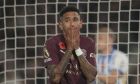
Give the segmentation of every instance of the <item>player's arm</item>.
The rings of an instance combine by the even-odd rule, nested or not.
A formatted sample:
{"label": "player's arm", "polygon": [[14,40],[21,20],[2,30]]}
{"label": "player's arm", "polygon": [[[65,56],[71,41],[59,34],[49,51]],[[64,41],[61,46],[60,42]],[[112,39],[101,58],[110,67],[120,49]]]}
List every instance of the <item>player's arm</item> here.
{"label": "player's arm", "polygon": [[117,80],[120,76],[121,79],[122,77],[124,81],[124,84],[125,84],[127,78],[127,74],[125,73],[121,73],[121,75],[118,71],[117,73],[117,70],[112,70],[112,72],[108,75],[100,75],[99,73],[98,78],[98,79],[102,81],[106,84],[115,84]]}
{"label": "player's arm", "polygon": [[[77,54],[77,58],[80,64],[80,67],[83,73],[87,80],[88,84],[91,82],[93,82],[95,80],[97,73],[96,67],[91,64],[87,59],[85,55],[84,57],[85,54],[83,54],[82,49],[81,51],[79,44],[80,46],[80,38],[77,36],[80,34],[75,35],[75,36],[74,40],[77,41],[73,43],[74,45],[73,44],[75,51],[76,56]],[[95,43],[90,43],[93,44],[93,45],[90,45],[90,48],[93,49],[92,51],[93,54],[94,49],[92,47],[94,44]],[[91,61],[94,61],[96,64],[95,60],[96,59],[90,58],[94,60]]]}
{"label": "player's arm", "polygon": [[70,58],[72,54],[71,50],[66,50],[64,54],[61,59],[57,58],[59,57],[58,54],[57,48],[56,48],[54,39],[52,39],[48,40],[45,44],[44,49],[44,59],[45,65],[47,68],[48,77],[49,77],[51,83],[55,84],[59,83],[63,75],[68,64]]}
{"label": "player's arm", "polygon": [[[72,35],[74,35],[72,37],[74,38],[71,38],[72,43],[73,45],[72,44],[74,51],[75,49],[75,52],[77,56],[77,58],[80,64],[80,67],[83,73],[87,80],[88,84],[94,80],[95,80],[97,73],[97,71],[95,67],[90,63],[89,62],[85,57],[81,49],[80,48],[80,32],[78,33],[79,32],[75,32],[73,33],[72,31]],[[91,45],[92,46],[95,44]],[[94,59],[93,61],[95,61]],[[77,52],[79,53],[76,53]]]}
{"label": "player's arm", "polygon": [[87,79],[88,83],[93,82],[91,81],[95,80],[97,73],[96,66],[95,68],[92,64],[91,65],[85,57],[83,53],[82,55],[77,56],[78,59],[80,64],[80,67],[83,73]]}
{"label": "player's arm", "polygon": [[54,83],[58,84],[60,81],[65,71],[68,64],[69,59],[72,54],[71,51],[68,50],[68,52],[67,50],[59,63],[55,65],[48,65],[47,68],[48,74],[50,78],[50,80]]}
{"label": "player's arm", "polygon": [[106,84],[115,84],[118,76],[117,73],[117,71],[115,70],[113,70],[110,75],[98,75],[98,79],[105,83]]}

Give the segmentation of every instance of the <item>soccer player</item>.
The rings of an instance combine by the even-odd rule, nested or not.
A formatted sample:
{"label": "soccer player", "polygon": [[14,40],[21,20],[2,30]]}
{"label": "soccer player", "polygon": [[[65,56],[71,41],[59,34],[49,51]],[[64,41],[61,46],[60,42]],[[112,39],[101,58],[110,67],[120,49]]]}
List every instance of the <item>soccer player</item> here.
{"label": "soccer player", "polygon": [[96,58],[97,62],[97,70],[98,72],[96,84],[126,84],[127,80],[128,66],[128,58],[125,53],[122,52],[113,48],[114,43],[116,39],[116,35],[113,34],[114,31],[110,28],[106,26],[108,25],[103,25],[99,28],[99,32],[96,34],[98,34],[96,38],[97,43],[97,47],[98,51]]}
{"label": "soccer player", "polygon": [[64,7],[60,12],[59,17],[59,27],[61,28],[62,32],[64,33],[53,37],[49,39],[45,42],[44,53],[44,58],[45,65],[47,69],[48,76],[48,80],[47,84],[90,84],[95,78],[97,73],[96,68],[95,52],[95,42],[87,37],[81,36],[80,35],[80,30],[82,27],[82,21],[81,19],[79,10],[73,6],[66,6],[68,7]]}

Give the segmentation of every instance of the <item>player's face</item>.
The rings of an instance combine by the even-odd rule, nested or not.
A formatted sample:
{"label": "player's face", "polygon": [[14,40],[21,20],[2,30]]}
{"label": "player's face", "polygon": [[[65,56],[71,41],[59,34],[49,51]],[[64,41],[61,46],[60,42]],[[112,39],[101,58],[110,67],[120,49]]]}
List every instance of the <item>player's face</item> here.
{"label": "player's face", "polygon": [[76,12],[72,12],[74,11],[70,12],[66,12],[61,19],[60,23],[59,24],[59,25],[62,31],[63,29],[64,33],[68,31],[80,31],[80,28],[82,28],[82,22],[80,18],[80,15]]}
{"label": "player's face", "polygon": [[113,42],[113,40],[111,36],[107,33],[99,33],[97,39],[98,50],[101,51],[102,51],[109,48],[109,46],[112,46]]}

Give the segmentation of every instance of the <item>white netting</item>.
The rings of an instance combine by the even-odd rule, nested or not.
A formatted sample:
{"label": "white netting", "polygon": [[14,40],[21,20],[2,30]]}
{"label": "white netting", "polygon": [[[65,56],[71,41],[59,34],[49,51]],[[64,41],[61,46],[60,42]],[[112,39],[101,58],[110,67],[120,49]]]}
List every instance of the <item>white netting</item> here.
{"label": "white netting", "polygon": [[128,54],[129,62],[128,84],[140,84],[140,47],[140,27],[139,29],[140,21],[140,11],[139,0],[0,0],[0,84],[46,84],[47,76],[43,65],[43,61],[42,50],[44,42],[50,37],[60,32],[57,25],[58,16],[57,15],[61,8],[67,5],[75,5],[80,9],[84,24],[83,25],[83,29],[81,30],[81,34],[86,36],[93,37],[96,33],[100,24],[104,24],[106,23],[117,31],[117,33],[113,32],[118,35],[118,43],[115,45],[118,49]]}

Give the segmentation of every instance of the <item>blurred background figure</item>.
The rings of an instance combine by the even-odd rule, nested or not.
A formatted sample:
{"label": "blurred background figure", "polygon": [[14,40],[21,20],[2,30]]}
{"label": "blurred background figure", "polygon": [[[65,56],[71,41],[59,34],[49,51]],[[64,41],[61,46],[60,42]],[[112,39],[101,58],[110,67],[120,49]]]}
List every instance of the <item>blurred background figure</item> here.
{"label": "blurred background figure", "polygon": [[97,57],[96,55],[98,74],[96,84],[125,84],[127,83],[128,67],[128,58],[125,53],[122,52],[118,50],[113,47],[115,43],[114,43],[116,40],[116,35],[112,32],[115,32],[110,28],[106,26],[108,25],[102,25],[101,27],[100,25],[99,32],[98,32],[96,37],[97,49]]}

